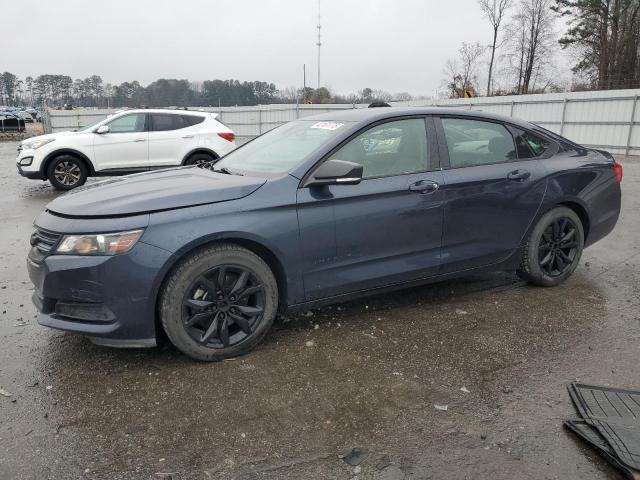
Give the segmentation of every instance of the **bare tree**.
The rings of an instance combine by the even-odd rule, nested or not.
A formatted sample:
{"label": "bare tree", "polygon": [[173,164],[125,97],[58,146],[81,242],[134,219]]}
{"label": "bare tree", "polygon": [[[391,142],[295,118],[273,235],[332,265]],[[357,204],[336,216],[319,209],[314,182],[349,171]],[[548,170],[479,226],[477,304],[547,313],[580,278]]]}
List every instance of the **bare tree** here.
{"label": "bare tree", "polygon": [[293,86],[289,86],[280,90],[280,97],[288,103],[295,103],[299,95],[299,91],[297,87]]}
{"label": "bare tree", "polygon": [[546,71],[550,65],[555,39],[555,33],[553,29],[553,13],[551,9],[553,0],[520,0],[518,7],[518,12],[509,26],[510,50],[509,54],[511,66],[516,78],[516,94],[526,94],[535,88],[537,82],[548,82]]}
{"label": "bare tree", "polygon": [[474,44],[463,43],[459,51],[459,58],[455,59],[449,59],[445,65],[444,73],[446,77],[445,82],[452,98],[460,98],[464,96],[465,90],[477,91],[476,86],[478,81],[477,74],[477,64],[485,49],[478,41]]}
{"label": "bare tree", "polygon": [[484,16],[489,20],[493,30],[493,39],[491,47],[491,60],[490,58],[487,86],[487,96],[491,96],[491,85],[494,61],[497,44],[498,36],[501,24],[507,10],[511,4],[511,0],[477,0]]}
{"label": "bare tree", "polygon": [[393,96],[388,92],[384,90],[380,89],[374,89],[372,92],[373,101],[375,101],[388,102],[392,100]]}

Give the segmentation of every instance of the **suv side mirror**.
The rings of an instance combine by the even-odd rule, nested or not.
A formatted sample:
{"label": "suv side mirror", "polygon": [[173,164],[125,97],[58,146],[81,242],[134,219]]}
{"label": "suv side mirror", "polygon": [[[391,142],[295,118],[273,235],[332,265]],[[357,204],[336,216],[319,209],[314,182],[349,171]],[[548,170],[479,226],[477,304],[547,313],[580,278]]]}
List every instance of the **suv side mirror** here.
{"label": "suv side mirror", "polygon": [[317,186],[337,184],[352,185],[358,184],[362,181],[363,166],[357,163],[335,159],[331,159],[323,163],[312,175],[304,186]]}
{"label": "suv side mirror", "polygon": [[95,133],[100,134],[104,134],[109,132],[110,131],[110,127],[107,125],[100,125],[95,131]]}

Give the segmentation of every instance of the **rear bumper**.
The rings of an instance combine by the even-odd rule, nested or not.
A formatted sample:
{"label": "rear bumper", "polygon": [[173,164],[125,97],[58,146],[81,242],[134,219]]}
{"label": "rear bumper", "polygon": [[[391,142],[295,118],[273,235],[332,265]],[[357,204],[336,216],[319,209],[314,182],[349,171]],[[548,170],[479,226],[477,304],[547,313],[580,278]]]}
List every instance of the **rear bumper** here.
{"label": "rear bumper", "polygon": [[593,191],[598,193],[589,201],[590,221],[590,226],[588,235],[585,243],[585,247],[592,245],[606,236],[613,230],[618,221],[621,209],[621,190],[620,185],[615,179],[606,183],[599,188]]}
{"label": "rear bumper", "polygon": [[156,334],[155,321],[155,292],[153,286],[160,269],[170,255],[167,251],[139,242],[130,253],[114,256],[82,256],[52,255],[42,258],[32,249],[27,260],[29,276],[35,287],[32,299],[39,312],[37,320],[41,325],[56,329],[87,335],[98,343],[105,345],[138,347],[155,345]]}
{"label": "rear bumper", "polygon": [[619,211],[617,212],[612,212],[610,216],[602,219],[596,224],[592,225],[585,243],[585,248],[595,243],[603,238],[612,232],[617,223],[619,216]]}

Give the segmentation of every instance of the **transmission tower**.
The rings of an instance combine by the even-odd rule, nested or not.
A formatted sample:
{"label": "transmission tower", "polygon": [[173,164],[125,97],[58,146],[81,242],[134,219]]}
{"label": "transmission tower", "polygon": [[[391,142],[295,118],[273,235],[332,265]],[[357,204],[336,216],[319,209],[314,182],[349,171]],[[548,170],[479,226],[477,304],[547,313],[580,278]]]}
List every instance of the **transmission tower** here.
{"label": "transmission tower", "polygon": [[320,64],[321,58],[321,25],[320,8],[320,4],[321,0],[318,0],[318,13],[317,36],[317,42],[316,44],[318,48],[317,55],[317,88],[320,88],[321,84]]}

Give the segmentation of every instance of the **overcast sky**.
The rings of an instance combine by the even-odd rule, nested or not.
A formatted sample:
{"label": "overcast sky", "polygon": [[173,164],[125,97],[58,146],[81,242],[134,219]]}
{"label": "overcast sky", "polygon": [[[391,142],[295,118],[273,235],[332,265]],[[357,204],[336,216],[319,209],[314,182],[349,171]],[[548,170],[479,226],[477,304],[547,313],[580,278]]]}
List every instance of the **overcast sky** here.
{"label": "overcast sky", "polygon": [[[302,64],[307,64],[307,85],[317,85],[317,0],[22,0],[2,2],[4,47],[0,51],[0,71],[8,70],[22,77],[48,73],[67,74],[75,78],[97,74],[110,83],[137,80],[144,85],[158,78],[263,80],[275,83],[279,88],[302,85]],[[397,92],[432,95],[442,82],[442,70],[447,58],[454,56],[461,43],[478,41],[488,45],[491,38],[490,26],[482,17],[475,0],[322,0],[322,83],[340,93],[347,93],[367,86]]]}

